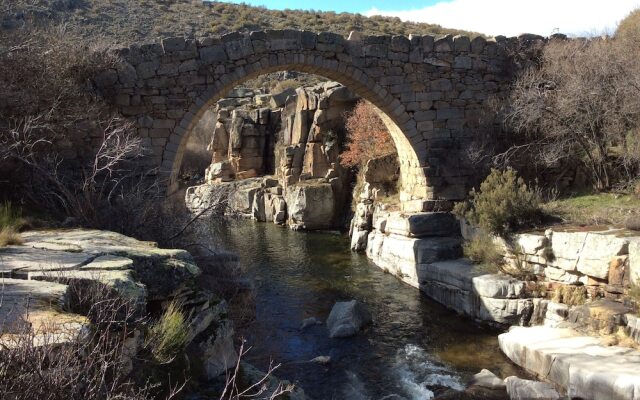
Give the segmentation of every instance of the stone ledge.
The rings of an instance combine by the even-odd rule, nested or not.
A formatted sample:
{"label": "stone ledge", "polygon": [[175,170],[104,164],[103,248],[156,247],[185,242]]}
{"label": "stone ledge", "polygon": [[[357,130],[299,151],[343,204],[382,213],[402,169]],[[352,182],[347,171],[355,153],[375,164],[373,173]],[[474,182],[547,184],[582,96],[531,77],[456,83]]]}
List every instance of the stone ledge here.
{"label": "stone ledge", "polygon": [[597,338],[581,335],[573,329],[540,327],[514,327],[509,332],[499,335],[499,344],[501,349],[512,361],[543,379],[554,383],[571,397],[589,399],[630,400],[640,400],[640,352],[629,348],[614,346],[609,347],[603,346]]}

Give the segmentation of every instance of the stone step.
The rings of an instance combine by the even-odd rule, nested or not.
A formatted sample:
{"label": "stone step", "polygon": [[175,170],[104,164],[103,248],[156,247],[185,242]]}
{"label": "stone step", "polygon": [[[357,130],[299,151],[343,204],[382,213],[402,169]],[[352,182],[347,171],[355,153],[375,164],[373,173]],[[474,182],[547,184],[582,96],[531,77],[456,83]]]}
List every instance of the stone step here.
{"label": "stone step", "polygon": [[499,344],[501,349],[512,361],[543,379],[557,384],[570,398],[620,400],[640,400],[640,351],[624,347],[602,345],[598,338],[583,335],[572,329],[537,326],[535,327],[513,327],[509,332],[499,335]]}
{"label": "stone step", "polygon": [[458,221],[452,213],[440,212],[433,212],[413,213],[409,214],[398,212],[391,212],[386,221],[385,232],[393,234],[415,238],[442,236],[460,236],[460,226]]}

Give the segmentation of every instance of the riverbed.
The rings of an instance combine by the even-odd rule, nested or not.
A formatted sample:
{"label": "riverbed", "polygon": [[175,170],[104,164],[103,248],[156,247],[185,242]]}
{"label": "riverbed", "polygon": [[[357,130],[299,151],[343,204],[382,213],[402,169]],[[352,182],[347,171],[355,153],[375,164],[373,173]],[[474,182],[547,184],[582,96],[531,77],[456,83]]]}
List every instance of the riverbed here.
{"label": "riverbed", "polygon": [[[522,374],[499,350],[496,331],[479,325],[448,310],[375,266],[364,256],[350,251],[348,236],[335,232],[295,232],[276,225],[236,219],[223,220],[217,219],[205,227],[216,240],[210,245],[237,253],[246,272],[255,285],[256,311],[255,321],[237,330],[251,348],[244,360],[266,370],[271,360],[281,365],[276,372],[277,376],[301,386],[311,399],[431,399],[434,393],[444,388],[463,389],[466,381],[481,369],[486,368],[502,377]],[[352,299],[363,302],[372,314],[374,322],[367,330],[352,338],[330,339],[325,324],[300,329],[304,318],[315,317],[324,322],[335,302]],[[309,361],[319,356],[329,356],[331,361],[325,365]]]}

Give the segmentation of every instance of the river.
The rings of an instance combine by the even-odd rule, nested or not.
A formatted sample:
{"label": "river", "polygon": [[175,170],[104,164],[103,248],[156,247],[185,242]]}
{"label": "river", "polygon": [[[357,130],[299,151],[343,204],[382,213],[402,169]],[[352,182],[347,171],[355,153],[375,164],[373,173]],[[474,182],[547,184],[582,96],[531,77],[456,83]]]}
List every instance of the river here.
{"label": "river", "polygon": [[[431,399],[434,391],[445,387],[462,390],[469,377],[484,367],[502,377],[521,374],[498,349],[497,331],[485,328],[448,310],[375,266],[363,255],[351,253],[347,235],[328,232],[323,233],[295,232],[275,225],[234,219],[226,220],[213,220],[207,228],[216,240],[215,246],[236,252],[256,288],[256,316],[253,322],[238,331],[252,349],[244,359],[265,371],[271,361],[282,364],[275,374],[300,386],[311,399]],[[363,302],[372,314],[374,322],[367,330],[352,338],[330,339],[325,324],[300,330],[302,320],[311,316],[325,321],[335,302],[352,299]],[[319,356],[330,356],[332,361],[327,366],[309,361]]]}

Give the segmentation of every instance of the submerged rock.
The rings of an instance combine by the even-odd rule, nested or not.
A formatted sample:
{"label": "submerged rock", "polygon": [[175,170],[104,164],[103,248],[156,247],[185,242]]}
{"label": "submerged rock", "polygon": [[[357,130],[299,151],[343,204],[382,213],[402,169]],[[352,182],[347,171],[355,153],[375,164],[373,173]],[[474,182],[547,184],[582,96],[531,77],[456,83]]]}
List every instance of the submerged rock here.
{"label": "submerged rock", "polygon": [[329,330],[329,337],[334,338],[349,337],[354,335],[372,322],[372,318],[365,306],[355,300],[345,302],[339,302],[334,305],[327,320],[327,326]]}
{"label": "submerged rock", "polygon": [[469,383],[469,386],[478,386],[487,388],[492,389],[503,389],[506,387],[504,381],[498,377],[490,371],[486,369],[482,369],[479,373],[475,374]]}
{"label": "submerged rock", "polygon": [[552,384],[529,380],[522,379],[514,376],[510,376],[505,379],[507,390],[511,400],[555,400],[560,398],[560,396]]}
{"label": "submerged rock", "polygon": [[322,322],[318,319],[315,317],[311,317],[303,320],[301,325],[300,329],[303,330],[309,327],[322,324]]}
{"label": "submerged rock", "polygon": [[331,361],[331,357],[329,356],[318,356],[311,360],[310,361],[310,362],[325,365],[330,363]]}

